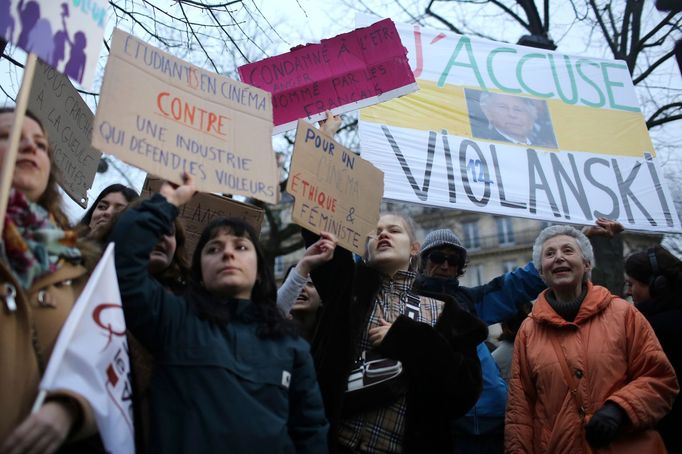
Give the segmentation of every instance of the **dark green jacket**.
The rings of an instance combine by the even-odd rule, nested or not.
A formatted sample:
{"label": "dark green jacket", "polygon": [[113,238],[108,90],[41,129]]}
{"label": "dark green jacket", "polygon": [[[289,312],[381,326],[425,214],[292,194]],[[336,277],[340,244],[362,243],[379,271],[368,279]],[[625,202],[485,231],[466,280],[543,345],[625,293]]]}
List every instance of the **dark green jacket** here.
{"label": "dark green jacket", "polygon": [[177,214],[177,209],[159,195],[122,215],[110,237],[116,244],[116,266],[127,326],[154,356],[156,362],[151,387],[151,419],[150,452],[230,453],[251,452],[285,453],[294,452],[322,453],[327,451],[326,438],[328,427],[308,345],[302,338],[286,337],[265,340],[256,335],[257,325],[252,315],[252,303],[247,300],[234,300],[224,303],[230,305],[231,321],[222,327],[199,318],[187,296],[179,297],[165,290],[147,271],[149,255],[163,232],[167,231]]}

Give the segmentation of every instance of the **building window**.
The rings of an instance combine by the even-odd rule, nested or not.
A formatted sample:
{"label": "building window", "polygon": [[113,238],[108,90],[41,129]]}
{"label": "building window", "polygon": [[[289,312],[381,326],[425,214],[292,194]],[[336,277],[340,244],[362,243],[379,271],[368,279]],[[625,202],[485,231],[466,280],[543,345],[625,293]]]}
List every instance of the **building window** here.
{"label": "building window", "polygon": [[465,276],[467,277],[467,286],[478,286],[482,285],[483,281],[483,265],[478,264],[476,265],[469,265],[466,272]]}
{"label": "building window", "polygon": [[512,222],[511,218],[505,217],[496,218],[498,238],[499,245],[514,245],[514,234],[512,226]]}
{"label": "building window", "polygon": [[507,260],[502,262],[502,272],[505,273],[511,272],[517,268],[516,260]]}
{"label": "building window", "polygon": [[477,220],[472,222],[464,222],[462,225],[464,233],[464,247],[467,249],[471,249],[475,250],[480,248],[480,239]]}

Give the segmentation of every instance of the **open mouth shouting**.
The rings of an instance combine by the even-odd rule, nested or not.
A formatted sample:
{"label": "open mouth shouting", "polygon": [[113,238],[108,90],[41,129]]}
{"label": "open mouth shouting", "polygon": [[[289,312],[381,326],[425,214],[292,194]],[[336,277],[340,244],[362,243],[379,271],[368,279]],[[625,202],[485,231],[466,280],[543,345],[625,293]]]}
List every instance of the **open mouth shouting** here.
{"label": "open mouth shouting", "polygon": [[379,251],[387,249],[392,247],[392,245],[390,241],[386,239],[383,239],[378,241],[376,247],[377,251]]}

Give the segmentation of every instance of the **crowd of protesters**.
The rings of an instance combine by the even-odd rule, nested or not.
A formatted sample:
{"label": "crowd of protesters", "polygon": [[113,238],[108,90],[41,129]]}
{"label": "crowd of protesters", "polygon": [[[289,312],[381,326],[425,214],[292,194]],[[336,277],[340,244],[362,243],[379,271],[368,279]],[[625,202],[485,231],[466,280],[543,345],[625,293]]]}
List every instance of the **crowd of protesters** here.
{"label": "crowd of protesters", "polygon": [[[502,453],[680,452],[682,417],[676,398],[679,390],[682,262],[660,246],[630,255],[625,262],[627,293],[634,305],[591,282],[594,254],[588,236],[570,226],[556,225],[542,230],[534,244],[532,262],[472,289],[459,285],[468,261],[466,249],[451,229],[432,230],[420,243],[413,220],[401,213],[384,213],[367,239],[364,258],[337,246],[333,234],[302,231],[307,250],[279,290],[253,228],[238,219],[217,218],[206,225],[193,252],[186,250],[186,236],[177,210],[196,193],[192,178],[186,175],[179,187],[165,183],[154,197],[142,201],[132,189],[117,184],[104,189],[78,225],[72,227],[61,210],[53,155],[41,122],[30,113],[24,120],[0,249],[0,453],[103,452],[90,403],[76,392],[54,391],[32,412],[40,381],[61,328],[106,244],[115,242],[115,262],[128,332],[133,379],[137,452]],[[506,325],[505,348],[492,353],[486,343],[488,325],[500,322]],[[0,158],[6,153],[15,111],[0,109]],[[333,133],[335,120],[321,126]]]}

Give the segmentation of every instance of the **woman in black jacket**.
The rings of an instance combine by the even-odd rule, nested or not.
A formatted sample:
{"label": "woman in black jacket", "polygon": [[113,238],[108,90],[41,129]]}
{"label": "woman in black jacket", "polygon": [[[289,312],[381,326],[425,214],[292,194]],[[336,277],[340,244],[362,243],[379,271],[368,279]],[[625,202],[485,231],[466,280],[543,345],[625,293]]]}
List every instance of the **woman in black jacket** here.
{"label": "woman in black jacket", "polygon": [[[310,273],[324,303],[313,344],[313,354],[327,414],[331,424],[330,445],[334,452],[448,452],[452,450],[447,421],[464,414],[476,401],[481,389],[481,373],[475,347],[486,338],[487,329],[481,321],[463,311],[445,295],[418,295],[411,290],[420,253],[412,221],[400,215],[388,214],[380,218],[376,231],[368,238],[366,264],[355,264],[351,252],[337,247],[332,260]],[[364,369],[402,370],[399,377],[370,385],[370,376],[362,373],[364,356]],[[309,232],[303,232],[308,245],[317,239]],[[367,361],[373,358],[377,360],[369,367]]]}
{"label": "woman in black jacket", "polygon": [[188,176],[184,184],[176,189],[167,184],[150,200],[122,214],[111,235],[116,244],[116,264],[127,327],[156,359],[152,378],[150,410],[151,421],[150,450],[154,452],[326,452],[327,425],[307,343],[295,334],[294,329],[276,308],[276,287],[253,228],[238,219],[217,218],[204,229],[193,256],[190,286],[182,298],[165,289],[149,272],[148,265],[151,252],[161,235],[168,232],[178,212],[177,207],[188,201],[195,190]]}
{"label": "woman in black jacket", "polygon": [[[631,296],[635,305],[646,318],[652,327],[662,347],[674,369],[679,381],[682,376],[682,319],[682,262],[661,246],[656,246],[647,250],[631,254],[625,261],[626,296]],[[670,413],[662,419],[656,427],[663,438],[669,453],[682,453],[682,401],[678,396]]]}

